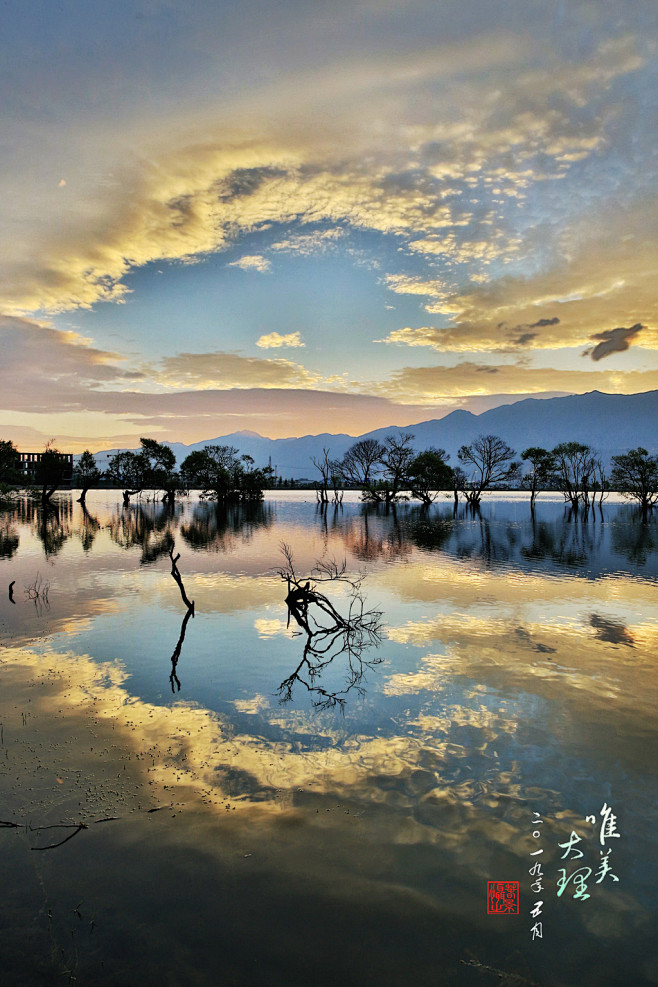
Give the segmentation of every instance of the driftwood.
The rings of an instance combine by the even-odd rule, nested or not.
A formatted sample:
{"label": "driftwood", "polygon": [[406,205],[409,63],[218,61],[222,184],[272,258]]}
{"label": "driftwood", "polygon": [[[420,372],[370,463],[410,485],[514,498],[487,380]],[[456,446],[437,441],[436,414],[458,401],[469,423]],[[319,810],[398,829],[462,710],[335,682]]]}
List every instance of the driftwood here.
{"label": "driftwood", "polygon": [[180,557],[180,552],[174,556],[174,547],[173,543],[169,550],[169,555],[171,562],[171,574],[179,588],[183,602],[188,609],[182,622],[179,638],[171,658],[171,668],[170,681],[172,692],[176,692],[176,686],[179,692],[182,686],[177,675],[177,666],[184,640],[188,621],[190,618],[195,616],[195,602],[188,599],[185,589],[177,564]]}
{"label": "driftwood", "polygon": [[172,567],[171,570],[171,574],[179,587],[182,599],[188,610],[194,615],[195,606],[194,601],[190,601],[187,596],[181,576],[177,566],[177,563],[180,557],[180,552],[174,557],[174,548],[173,544],[169,550],[169,555]]}
{"label": "driftwood", "polygon": [[[287,564],[277,571],[287,584],[288,591],[285,601],[288,608],[288,628],[292,619],[300,629],[299,634],[305,637],[302,657],[294,671],[280,685],[278,691],[282,701],[291,701],[296,683],[300,684],[317,697],[314,701],[315,708],[326,709],[337,705],[344,709],[345,695],[353,689],[363,695],[362,683],[366,670],[382,661],[378,658],[364,660],[363,653],[366,648],[378,646],[381,640],[381,611],[366,610],[361,588],[361,579],[353,579],[345,575],[346,564],[339,565],[334,561],[317,563],[310,578],[299,578],[295,572],[291,550],[285,543],[281,549]],[[346,656],[346,675],[345,688],[338,690],[327,690],[320,686],[317,680],[322,671],[340,655]],[[319,584],[338,581],[346,583],[350,590],[347,613],[341,613],[327,596],[318,589]]]}
{"label": "driftwood", "polygon": [[42,851],[57,848],[70,840],[81,831],[88,829],[87,824],[81,822],[76,824],[57,824],[33,827],[29,825],[25,825],[10,821],[0,820],[0,828],[24,829],[30,832],[40,832],[52,829],[71,829],[74,831],[60,841],[44,846],[39,846],[31,847],[30,850]]}

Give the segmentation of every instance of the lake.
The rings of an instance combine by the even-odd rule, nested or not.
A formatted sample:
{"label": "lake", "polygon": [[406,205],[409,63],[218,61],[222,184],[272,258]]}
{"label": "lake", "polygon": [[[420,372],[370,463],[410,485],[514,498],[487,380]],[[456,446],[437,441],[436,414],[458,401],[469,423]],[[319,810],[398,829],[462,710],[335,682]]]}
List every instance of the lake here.
{"label": "lake", "polygon": [[[542,495],[531,519],[527,494],[489,494],[477,515],[444,497],[427,510],[406,502],[389,511],[365,506],[350,492],[340,506],[320,510],[311,491],[269,494],[261,504],[226,509],[186,497],[172,510],[141,500],[124,510],[117,491],[91,491],[85,510],[65,491],[45,518],[38,504],[22,499],[0,508],[0,746],[3,984],[186,985],[593,985],[658,984],[658,943],[655,939],[658,781],[656,769],[658,528],[614,495],[588,517],[568,518],[560,495]],[[185,590],[196,609],[189,617],[170,567],[173,544]],[[296,617],[284,602],[296,585],[301,602]],[[287,583],[285,545],[298,583]]]}

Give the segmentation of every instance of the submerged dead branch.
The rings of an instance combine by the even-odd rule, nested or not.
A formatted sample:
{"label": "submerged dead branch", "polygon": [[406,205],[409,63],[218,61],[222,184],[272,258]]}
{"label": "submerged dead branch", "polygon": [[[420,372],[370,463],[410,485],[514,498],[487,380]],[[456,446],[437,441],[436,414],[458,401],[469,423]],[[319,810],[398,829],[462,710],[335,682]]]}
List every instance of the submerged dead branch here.
{"label": "submerged dead branch", "polygon": [[169,550],[169,555],[171,562],[171,574],[179,587],[182,599],[188,610],[194,615],[194,610],[195,606],[194,601],[190,601],[187,596],[181,576],[177,566],[177,563],[180,557],[180,552],[174,558],[174,545],[172,545]]}
{"label": "submerged dead branch", "polygon": [[[43,580],[38,572],[33,583],[25,587],[24,591],[27,599],[34,602],[36,610],[40,615],[44,609],[48,610],[50,605],[48,597],[49,591],[49,582]],[[13,599],[13,590],[10,594],[10,599]]]}
{"label": "submerged dead branch", "polygon": [[[366,609],[361,587],[363,576],[355,579],[346,576],[346,563],[338,564],[334,561],[319,561],[308,578],[299,577],[295,570],[292,549],[284,543],[280,548],[286,563],[277,571],[287,585],[288,591],[285,601],[288,608],[288,628],[292,618],[306,638],[301,659],[294,671],[280,685],[278,691],[282,701],[291,701],[297,682],[316,696],[312,704],[317,708],[344,707],[346,694],[354,689],[361,695],[364,691],[362,684],[366,669],[382,662],[381,658],[363,659],[364,649],[378,646],[382,640],[381,611]],[[340,655],[346,655],[345,688],[336,690],[325,689],[317,683],[318,676]],[[327,582],[342,582],[348,586],[347,612],[341,612],[317,586]]]}
{"label": "submerged dead branch", "polygon": [[29,827],[31,832],[39,832],[43,830],[60,828],[73,829],[74,831],[60,841],[44,846],[31,847],[32,850],[42,851],[56,848],[63,845],[74,837],[83,830],[89,829],[87,825],[82,822],[78,824],[59,824],[41,827]]}

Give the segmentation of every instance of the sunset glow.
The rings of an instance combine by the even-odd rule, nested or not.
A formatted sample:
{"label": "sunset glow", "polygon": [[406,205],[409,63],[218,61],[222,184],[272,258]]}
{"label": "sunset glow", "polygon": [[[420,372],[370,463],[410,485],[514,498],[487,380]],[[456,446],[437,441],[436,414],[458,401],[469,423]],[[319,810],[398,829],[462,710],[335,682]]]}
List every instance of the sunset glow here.
{"label": "sunset glow", "polygon": [[140,435],[190,443],[246,428],[274,438],[330,431],[357,435],[379,426],[412,424],[463,408],[477,412],[519,399],[592,391],[634,393],[658,388],[656,141],[656,20],[653,5],[633,0],[615,6],[588,3],[363,0],[328,4],[139,0],[90,3],[74,0],[63,5],[8,4],[1,15],[4,49],[0,301],[0,436],[25,449],[40,449],[50,438],[71,451],[138,445]]}

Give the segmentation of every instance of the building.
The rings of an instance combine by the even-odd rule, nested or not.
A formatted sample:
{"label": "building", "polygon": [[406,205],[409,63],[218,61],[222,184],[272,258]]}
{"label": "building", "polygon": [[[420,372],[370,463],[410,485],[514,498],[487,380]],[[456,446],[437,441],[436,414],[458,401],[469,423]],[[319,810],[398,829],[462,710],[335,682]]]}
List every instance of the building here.
{"label": "building", "polygon": [[[20,460],[19,468],[28,482],[35,482],[39,465],[44,453],[29,453],[19,452]],[[58,457],[64,462],[64,471],[60,481],[63,483],[71,483],[73,475],[73,453],[57,453]]]}

